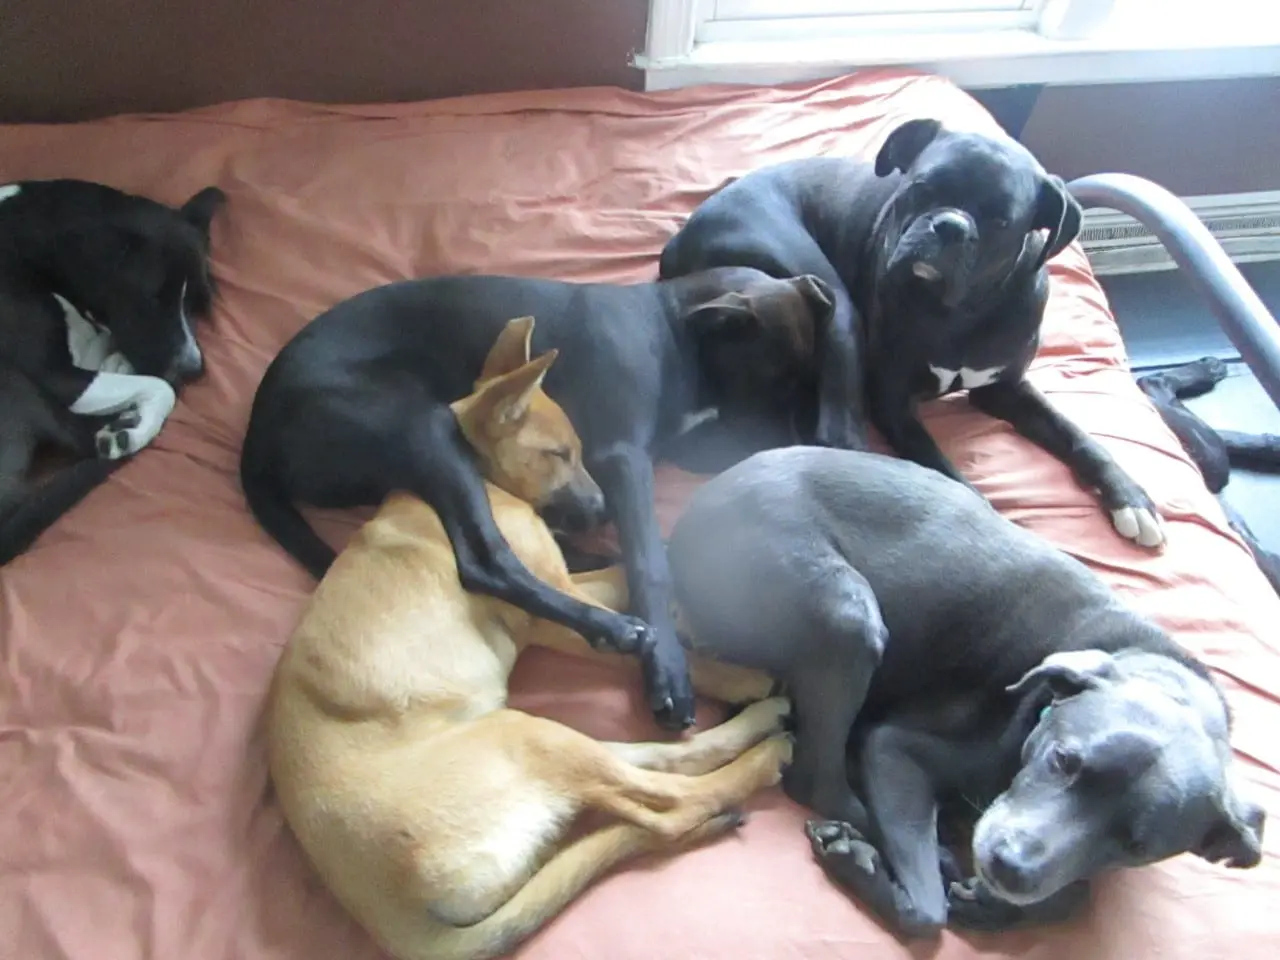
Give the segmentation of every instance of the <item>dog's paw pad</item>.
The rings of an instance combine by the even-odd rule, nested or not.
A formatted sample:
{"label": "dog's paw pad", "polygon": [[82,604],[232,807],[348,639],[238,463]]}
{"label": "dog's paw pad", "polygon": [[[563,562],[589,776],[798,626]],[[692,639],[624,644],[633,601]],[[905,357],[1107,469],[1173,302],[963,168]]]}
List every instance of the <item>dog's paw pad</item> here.
{"label": "dog's paw pad", "polygon": [[127,430],[118,429],[115,425],[110,425],[99,430],[95,436],[95,445],[97,453],[100,459],[114,460],[123,458],[131,452],[132,442]]}
{"label": "dog's paw pad", "polygon": [[1112,511],[1111,516],[1114,528],[1122,537],[1134,541],[1143,547],[1154,548],[1163,545],[1165,541],[1165,534],[1162,522],[1154,510],[1143,507],[1133,507],[1125,506]]}

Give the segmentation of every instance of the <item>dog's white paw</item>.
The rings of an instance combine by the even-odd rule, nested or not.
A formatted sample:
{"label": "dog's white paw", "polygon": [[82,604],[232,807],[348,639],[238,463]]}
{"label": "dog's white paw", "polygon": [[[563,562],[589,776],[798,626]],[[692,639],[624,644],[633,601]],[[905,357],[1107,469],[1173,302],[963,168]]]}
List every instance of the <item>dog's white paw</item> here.
{"label": "dog's white paw", "polygon": [[1112,511],[1111,516],[1114,528],[1122,537],[1134,541],[1143,547],[1152,548],[1165,544],[1166,538],[1162,522],[1154,510],[1138,507],[1124,507]]}

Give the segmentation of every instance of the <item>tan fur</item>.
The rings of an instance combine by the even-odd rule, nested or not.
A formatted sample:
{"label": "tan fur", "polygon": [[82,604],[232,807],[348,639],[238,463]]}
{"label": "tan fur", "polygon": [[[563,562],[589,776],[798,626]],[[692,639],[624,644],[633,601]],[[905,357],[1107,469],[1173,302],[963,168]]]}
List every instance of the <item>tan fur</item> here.
{"label": "tan fur", "polygon": [[[332,892],[388,951],[402,960],[473,960],[507,953],[613,865],[643,852],[683,847],[727,830],[738,821],[732,809],[777,780],[792,748],[780,725],[790,706],[780,697],[754,703],[733,719],[681,743],[603,743],[549,720],[506,708],[507,678],[520,650],[529,643],[592,656],[581,637],[492,598],[462,591],[451,545],[436,514],[418,499],[398,493],[359,531],[315,591],[278,665],[270,696],[268,731],[271,772],[283,814]],[[500,337],[475,393],[453,407],[492,480],[487,491],[500,530],[522,561],[547,583],[592,603],[618,610],[626,603],[625,581],[616,569],[571,578],[551,533],[529,506],[565,485],[582,482],[581,448],[563,412],[540,391],[549,356],[527,359],[532,320],[520,319]],[[768,677],[695,659],[694,676],[703,692],[746,701],[768,693]],[[562,839],[577,815],[591,808],[615,819],[566,846]]]}

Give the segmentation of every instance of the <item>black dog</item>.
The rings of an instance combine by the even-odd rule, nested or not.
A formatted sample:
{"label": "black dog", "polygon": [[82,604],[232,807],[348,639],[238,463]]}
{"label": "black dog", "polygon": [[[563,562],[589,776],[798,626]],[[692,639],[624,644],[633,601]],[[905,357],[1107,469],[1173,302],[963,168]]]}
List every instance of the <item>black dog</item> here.
{"label": "black dog", "polygon": [[820,404],[812,439],[829,446],[865,449],[868,421],[879,430],[896,453],[964,482],[918,419],[915,403],[966,388],[975,407],[1006,422],[1069,466],[1082,486],[1097,490],[1119,533],[1147,547],[1159,546],[1164,538],[1153,502],[1099,444],[1055,410],[1023,376],[1036,351],[1048,290],[1047,262],[1078,235],[1082,212],[1059,179],[1048,175],[1030,153],[1014,141],[945,130],[936,119],[907,121],[890,134],[872,165],[845,158],[806,158],[749,173],[706,200],[662,252],[660,275],[668,278],[713,266],[747,265],[779,277],[810,273],[825,281],[835,294],[835,314],[819,340]]}
{"label": "black dog", "polygon": [[[668,550],[681,612],[698,647],[725,660],[769,671],[785,682],[795,703],[797,751],[783,782],[789,794],[825,819],[808,824],[812,846],[826,869],[887,921],[910,935],[935,933],[946,921],[993,930],[1063,918],[1081,901],[1091,877],[1108,868],[1147,864],[1188,851],[1239,868],[1259,863],[1264,811],[1238,796],[1230,778],[1229,710],[1205,667],[1123,603],[1082,564],[1001,516],[975,492],[913,463],[872,453],[794,446],[755,455],[702,486],[673,531]],[[939,815],[972,826],[972,875],[965,877],[938,843]],[[846,771],[847,744],[854,769],[852,786]]]}
{"label": "black dog", "polygon": [[[678,432],[691,415],[716,405],[722,420],[785,420],[803,393],[813,393],[811,366],[814,315],[830,312],[830,292],[814,278],[777,280],[748,269],[715,270],[667,283],[618,286],[490,276],[449,277],[401,282],[367,291],[334,307],[304,328],[271,363],[257,392],[242,454],[242,483],[248,503],[263,527],[318,579],[335,557],[298,511],[294,500],[326,508],[378,504],[391,490],[410,490],[437,509],[453,544],[463,585],[567,626],[613,650],[640,653],[652,707],[661,722],[677,727],[692,723],[694,705],[685,659],[671,623],[669,573],[654,510],[652,451]],[[511,318],[534,315],[533,352],[560,351],[544,389],[563,407],[583,441],[583,461],[600,486],[618,529],[637,620],[578,603],[534,578],[502,539],[489,510],[480,475],[447,404],[470,392],[494,339]],[[562,531],[587,526],[603,517],[557,517],[552,510],[547,519]]]}
{"label": "black dog", "polygon": [[[225,197],[216,187],[200,191],[179,210],[99,184],[73,180],[24,181],[0,187],[0,563],[8,562],[108,475],[120,458],[137,452],[157,434],[175,403],[175,386],[202,372],[202,358],[192,328],[192,319],[208,312],[213,291],[207,264],[210,220]],[[78,457],[87,457],[34,487],[28,483],[33,457],[40,443],[50,443]]]}
{"label": "black dog", "polygon": [[1260,568],[1275,590],[1280,594],[1280,557],[1262,546],[1243,517],[1221,495],[1230,478],[1232,466],[1272,471],[1280,469],[1280,436],[1214,430],[1180,401],[1207,393],[1229,373],[1226,364],[1213,356],[1158,373],[1137,377],[1137,384],[1149,398],[1202,474],[1209,490],[1217,496],[1231,525],[1250,548]]}

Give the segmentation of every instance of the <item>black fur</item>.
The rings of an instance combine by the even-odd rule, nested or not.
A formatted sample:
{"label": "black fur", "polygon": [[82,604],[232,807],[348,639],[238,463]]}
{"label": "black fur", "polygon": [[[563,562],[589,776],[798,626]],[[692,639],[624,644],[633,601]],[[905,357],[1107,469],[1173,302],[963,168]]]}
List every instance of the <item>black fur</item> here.
{"label": "black fur", "polygon": [[1280,556],[1262,546],[1244,519],[1221,494],[1229,481],[1231,467],[1269,471],[1280,470],[1280,436],[1214,430],[1181,401],[1206,393],[1228,375],[1227,365],[1213,356],[1183,366],[1137,378],[1138,385],[1149,398],[1202,474],[1209,490],[1218,496],[1232,526],[1250,548],[1260,568],[1275,590],[1280,594]]}
{"label": "black fur", "polygon": [[33,486],[28,479],[37,447],[47,443],[82,460],[100,455],[95,433],[115,421],[127,429],[134,414],[127,410],[109,417],[76,415],[69,410],[95,378],[95,372],[74,366],[69,348],[67,323],[56,294],[110,333],[117,348],[138,373],[165,378],[175,385],[200,373],[203,360],[180,319],[182,309],[192,319],[207,313],[215,290],[207,265],[209,222],[225,196],[214,187],[198,192],[179,210],[99,184],[74,180],[48,180],[6,185],[0,216],[0,564],[22,553],[41,533],[110,474],[119,461],[78,463]]}
{"label": "black fur", "polygon": [[[575,629],[593,642],[641,653],[651,705],[663,723],[680,727],[692,722],[694,705],[685,660],[670,619],[670,579],[654,511],[652,454],[680,431],[687,414],[718,404],[721,420],[786,421],[796,397],[811,392],[812,328],[830,313],[829,293],[812,277],[778,281],[747,269],[725,269],[668,283],[619,286],[493,276],[444,277],[394,283],[352,297],[310,322],[272,362],[257,391],[242,454],[241,479],[248,504],[264,528],[316,577],[324,575],[335,553],[302,518],[296,502],[336,508],[377,503],[394,489],[410,490],[433,505],[451,538],[463,584]],[[492,518],[480,477],[447,404],[470,392],[496,336],[511,318],[534,315],[533,349],[560,351],[543,385],[568,415],[583,442],[584,463],[603,491],[618,531],[637,620],[583,605],[534,578],[505,543]]]}
{"label": "black fur", "polygon": [[[660,276],[673,277],[710,267],[744,264],[780,277],[809,272],[825,281],[835,294],[835,312],[818,346],[820,389],[816,424],[809,425],[807,440],[835,447],[865,449],[868,424],[875,426],[897,454],[964,482],[919,420],[916,403],[969,387],[969,400],[980,410],[1001,419],[1069,465],[1083,487],[1096,489],[1109,512],[1129,508],[1156,516],[1153,503],[1100,445],[1059,413],[1023,377],[1037,350],[1048,290],[1047,259],[1062,251],[1079,233],[1082,211],[1059,178],[1047,174],[1031,154],[1013,140],[949,131],[934,119],[905,122],[888,136],[873,163],[833,157],[803,159],[753,171],[705,200],[661,253]],[[999,371],[966,383],[958,371]]]}

